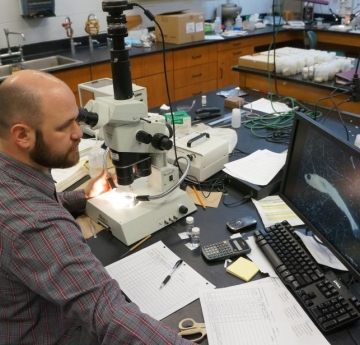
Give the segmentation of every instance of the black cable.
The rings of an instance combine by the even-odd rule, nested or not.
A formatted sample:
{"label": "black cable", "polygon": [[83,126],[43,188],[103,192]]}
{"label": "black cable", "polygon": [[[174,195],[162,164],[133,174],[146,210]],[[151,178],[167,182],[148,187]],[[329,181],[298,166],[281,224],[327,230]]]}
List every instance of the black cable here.
{"label": "black cable", "polygon": [[165,41],[163,31],[161,27],[157,21],[156,21],[155,17],[150,11],[146,9],[142,6],[136,3],[133,3],[134,6],[137,6],[143,10],[145,15],[147,16],[149,20],[153,21],[159,29],[161,37],[162,37],[162,50],[164,74],[166,89],[167,97],[170,109],[171,119],[172,117],[173,139],[173,146],[175,158],[174,164],[176,161],[180,174],[183,175],[183,171],[181,169],[179,164],[178,163],[178,158],[176,144],[176,136],[175,121],[173,111],[169,87],[167,70],[166,61],[166,56]]}
{"label": "black cable", "polygon": [[225,200],[226,194],[224,194],[223,205],[227,207],[235,207],[240,206],[247,202],[251,200],[251,195],[247,195],[241,199],[231,203],[226,203]]}

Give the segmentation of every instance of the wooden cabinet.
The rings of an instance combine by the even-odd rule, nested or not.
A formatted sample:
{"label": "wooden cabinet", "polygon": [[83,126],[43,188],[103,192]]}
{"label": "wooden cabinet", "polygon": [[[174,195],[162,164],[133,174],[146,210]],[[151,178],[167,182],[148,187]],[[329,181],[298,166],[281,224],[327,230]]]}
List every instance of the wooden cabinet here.
{"label": "wooden cabinet", "polygon": [[217,80],[218,76],[217,69],[217,52],[215,43],[203,46],[183,49],[174,51],[174,91],[175,101],[185,98],[211,91],[217,88]]}
{"label": "wooden cabinet", "polygon": [[[147,88],[148,102],[148,107],[151,108],[162,105],[164,103],[168,103],[167,90],[165,81],[163,53],[154,53],[156,54],[137,56],[131,57],[130,63],[131,65],[131,74],[133,83]],[[91,66],[92,80],[95,80],[105,78],[112,78],[111,65],[109,62]],[[166,57],[166,65],[169,88],[170,95],[173,97],[173,52],[166,52],[165,59]]]}
{"label": "wooden cabinet", "polygon": [[[217,42],[211,42],[203,45],[166,51],[165,56],[169,91],[165,81],[163,52],[158,52],[130,57],[132,79],[133,83],[147,88],[148,102],[149,108],[156,107],[168,102],[168,90],[172,101],[176,101],[199,94],[205,93],[226,86],[239,84],[239,72],[232,71],[232,66],[236,65],[240,56],[254,53],[258,47],[269,45],[272,40],[272,33],[259,35]],[[112,78],[111,66],[110,62],[104,62],[87,67],[83,67],[52,73],[68,84],[74,93],[79,103],[78,84],[105,78]],[[287,43],[300,38],[302,34],[293,31],[277,33],[276,42]]]}
{"label": "wooden cabinet", "polygon": [[81,68],[77,68],[63,71],[55,72],[51,73],[55,76],[66,83],[70,88],[73,92],[74,94],[78,105],[80,105],[78,91],[78,84],[88,82],[92,80],[91,71],[90,67],[79,67]]}
{"label": "wooden cabinet", "polygon": [[217,87],[219,88],[224,87],[230,85],[238,85],[239,78],[239,74],[237,71],[233,71],[232,67],[238,64],[238,59],[240,56],[252,54],[254,53],[254,46],[250,44],[249,40],[241,38],[237,40],[222,42],[217,44],[218,56],[218,82]]}

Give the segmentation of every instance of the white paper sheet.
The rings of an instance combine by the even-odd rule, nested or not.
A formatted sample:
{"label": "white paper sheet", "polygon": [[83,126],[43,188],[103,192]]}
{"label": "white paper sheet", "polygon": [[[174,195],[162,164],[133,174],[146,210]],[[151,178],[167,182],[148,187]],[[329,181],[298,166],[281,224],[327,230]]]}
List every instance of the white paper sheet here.
{"label": "white paper sheet", "polygon": [[271,102],[270,100],[263,98],[248,104],[244,105],[244,108],[255,111],[259,111],[267,114],[286,113],[287,113],[293,110],[286,105],[286,104],[279,102]]}
{"label": "white paper sheet", "polygon": [[301,220],[286,204],[279,196],[275,195],[273,196],[269,196],[260,200],[251,199],[253,202],[262,220],[264,227],[268,227],[284,220],[286,220],[293,226],[303,225],[304,224]]}
{"label": "white paper sheet", "polygon": [[236,344],[249,345],[298,345],[311,344],[322,345],[329,344],[327,341],[295,299],[278,278],[269,278],[271,277],[232,287],[200,292],[200,300],[206,325],[209,344],[220,345]]}
{"label": "white paper sheet", "polygon": [[142,312],[149,314],[155,319],[160,320],[199,298],[199,290],[204,289],[212,289],[216,287],[206,280],[198,273],[188,265],[185,262],[175,270],[167,284],[160,290],[160,286],[175,264],[180,258],[174,253],[161,241],[154,244],[110,265],[105,266],[110,275],[119,282],[120,287],[130,300],[138,305]]}
{"label": "white paper sheet", "polygon": [[312,236],[307,236],[302,233],[298,231],[296,232],[303,242],[314,258],[319,264],[327,266],[336,269],[340,270],[347,271],[347,269],[335,256],[327,247],[315,241]]}
{"label": "white paper sheet", "polygon": [[228,174],[239,179],[244,180],[256,185],[263,186],[268,184],[272,180],[285,164],[286,158],[286,153],[277,153],[267,150],[258,150],[248,156],[229,163],[226,162],[224,171]]}

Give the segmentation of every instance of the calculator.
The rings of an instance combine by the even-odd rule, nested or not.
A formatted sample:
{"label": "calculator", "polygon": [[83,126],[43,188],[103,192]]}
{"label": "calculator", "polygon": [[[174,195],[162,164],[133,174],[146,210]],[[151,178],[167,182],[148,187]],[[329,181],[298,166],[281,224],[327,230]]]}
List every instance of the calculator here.
{"label": "calculator", "polygon": [[206,260],[211,261],[224,260],[231,257],[240,256],[249,253],[251,250],[249,246],[245,240],[241,237],[233,239],[225,240],[220,242],[202,246],[201,251]]}

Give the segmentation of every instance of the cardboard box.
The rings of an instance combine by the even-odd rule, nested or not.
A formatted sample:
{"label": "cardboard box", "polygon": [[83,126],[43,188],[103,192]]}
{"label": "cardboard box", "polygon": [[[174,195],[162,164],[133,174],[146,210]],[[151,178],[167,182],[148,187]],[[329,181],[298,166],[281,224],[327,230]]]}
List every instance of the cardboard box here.
{"label": "cardboard box", "polygon": [[246,67],[261,70],[269,71],[273,72],[275,69],[275,65],[273,56],[269,56],[258,53],[254,53],[256,54],[241,56],[238,60],[238,65],[242,67]]}
{"label": "cardboard box", "polygon": [[[176,44],[180,44],[187,43],[204,40],[205,36],[204,31],[204,13],[193,13],[181,11],[179,12],[164,13],[162,14],[156,15],[156,19],[157,23],[161,26],[164,36],[164,42],[169,43]],[[156,26],[155,30],[156,38],[158,42],[163,42],[159,28]]]}

